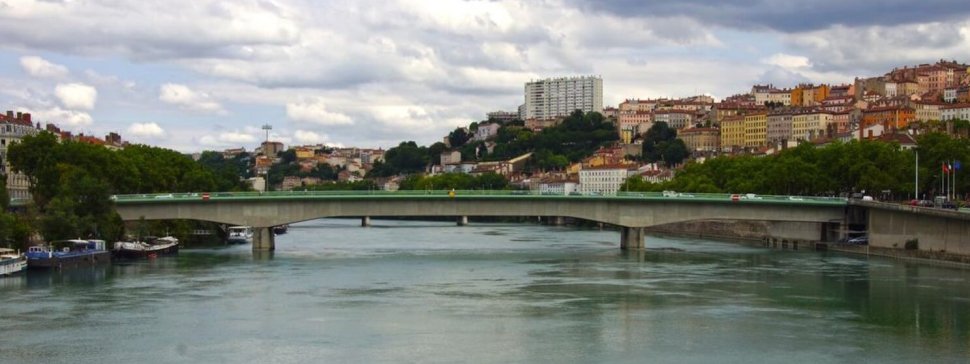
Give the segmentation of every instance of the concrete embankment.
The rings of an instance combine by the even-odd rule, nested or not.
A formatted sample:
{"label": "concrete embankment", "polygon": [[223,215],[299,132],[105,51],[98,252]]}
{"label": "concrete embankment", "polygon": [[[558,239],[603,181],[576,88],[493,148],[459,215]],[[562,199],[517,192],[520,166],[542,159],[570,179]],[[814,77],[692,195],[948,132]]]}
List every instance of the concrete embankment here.
{"label": "concrete embankment", "polygon": [[[970,255],[958,254],[942,251],[935,251],[867,246],[836,244],[821,238],[823,234],[818,224],[810,223],[726,220],[707,220],[668,224],[646,228],[648,234],[706,238],[739,242],[747,244],[775,248],[806,250],[829,250],[855,254],[887,257],[917,262],[951,264],[963,266],[970,265]],[[649,237],[645,246],[650,246]]]}

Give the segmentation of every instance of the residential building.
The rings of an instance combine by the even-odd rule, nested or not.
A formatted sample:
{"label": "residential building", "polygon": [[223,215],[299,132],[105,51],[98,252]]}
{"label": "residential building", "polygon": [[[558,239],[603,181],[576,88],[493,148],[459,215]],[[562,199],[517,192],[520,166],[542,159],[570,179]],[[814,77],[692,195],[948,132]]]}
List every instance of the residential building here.
{"label": "residential building", "polygon": [[688,128],[678,132],[678,137],[683,140],[688,149],[695,152],[716,152],[720,150],[720,129],[714,128]]}
{"label": "residential building", "polygon": [[28,177],[20,172],[15,172],[12,170],[7,157],[7,149],[11,143],[19,142],[23,137],[30,135],[35,135],[39,133],[39,123],[36,127],[32,122],[30,113],[7,111],[6,115],[0,115],[0,160],[2,160],[2,164],[0,164],[0,173],[6,174],[6,188],[10,199],[30,199],[31,195],[29,191],[30,183]]}
{"label": "residential building", "polygon": [[653,114],[649,111],[624,111],[619,114],[617,122],[618,130],[622,131],[625,130],[632,130],[633,134],[638,135],[643,135],[652,126]]}
{"label": "residential building", "polygon": [[608,106],[603,109],[602,113],[605,118],[610,118],[614,119],[618,118],[619,112],[620,111],[616,108],[611,106]]}
{"label": "residential building", "polygon": [[791,105],[796,106],[814,106],[820,104],[825,99],[829,97],[830,89],[828,85],[802,84],[791,90],[791,95],[789,100]]}
{"label": "residential building", "polygon": [[[653,114],[653,123],[665,122],[669,127],[680,130],[692,125],[693,123],[693,113],[689,111],[679,110],[666,110],[662,111],[655,111]],[[647,130],[643,130],[644,134]]]}
{"label": "residential building", "polygon": [[542,180],[539,182],[538,187],[539,193],[543,195],[568,195],[579,191],[579,182],[575,179],[570,179],[553,177]]}
{"label": "residential building", "polygon": [[720,145],[723,151],[731,151],[737,148],[744,147],[745,137],[744,116],[742,115],[725,117],[720,123],[721,137]]}
{"label": "residential building", "polygon": [[949,103],[951,103],[956,102],[957,96],[958,87],[950,87],[945,89],[944,88],[943,97],[943,101]]}
{"label": "residential building", "polygon": [[456,150],[446,151],[441,153],[440,158],[440,164],[443,165],[452,164],[456,164],[461,163],[461,155],[460,151]]}
{"label": "residential building", "polygon": [[833,116],[830,112],[812,109],[805,109],[797,112],[792,116],[792,139],[797,140],[809,141],[826,135],[829,124],[832,122]]}
{"label": "residential building", "polygon": [[265,155],[272,157],[276,157],[280,152],[284,151],[284,143],[278,142],[264,141],[260,147],[260,151]]}
{"label": "residential building", "polygon": [[486,121],[493,121],[497,122],[504,123],[510,122],[519,118],[519,115],[517,111],[495,111],[486,113]]}
{"label": "residential building", "polygon": [[627,167],[618,165],[606,165],[602,166],[585,168],[579,171],[579,176],[580,192],[584,194],[593,194],[612,195],[617,192],[625,181],[628,175],[628,171]]}
{"label": "residential building", "polygon": [[885,107],[877,107],[864,110],[862,119],[863,127],[867,127],[876,124],[883,125],[885,130],[896,130],[907,129],[910,123],[915,120],[915,111],[912,107],[898,106],[889,106]]}
{"label": "residential building", "polygon": [[945,105],[944,103],[933,101],[921,101],[913,104],[915,108],[915,120],[918,121],[923,122],[931,120],[941,120],[941,107]]}
{"label": "residential building", "polygon": [[497,123],[479,123],[474,135],[473,139],[477,141],[484,141],[493,137],[496,136],[501,125]]}
{"label": "residential building", "polygon": [[941,120],[951,120],[955,119],[970,120],[970,104],[955,104],[941,107]]}
{"label": "residential building", "polygon": [[754,148],[765,146],[767,143],[767,112],[757,112],[744,115],[743,122],[744,133],[743,138],[745,147]]}
{"label": "residential building", "polygon": [[766,124],[766,134],[767,144],[776,145],[788,140],[792,140],[792,111],[785,109],[777,109],[768,113]]}
{"label": "residential building", "polygon": [[564,117],[554,117],[556,118],[538,119],[526,119],[524,123],[525,127],[531,130],[536,131],[540,131],[546,128],[553,127],[559,125],[564,119]]}
{"label": "residential building", "polygon": [[598,76],[583,76],[579,77],[566,77],[554,78],[532,81],[525,84],[525,119],[547,119],[567,116],[577,109],[586,112],[601,112],[603,108],[603,87],[602,78]]}

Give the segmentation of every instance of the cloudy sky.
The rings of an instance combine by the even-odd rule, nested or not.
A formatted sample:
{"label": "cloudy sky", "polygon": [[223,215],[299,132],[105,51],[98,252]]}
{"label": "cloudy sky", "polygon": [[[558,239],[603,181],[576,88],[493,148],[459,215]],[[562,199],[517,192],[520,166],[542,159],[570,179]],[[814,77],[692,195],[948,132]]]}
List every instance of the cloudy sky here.
{"label": "cloudy sky", "polygon": [[0,0],[0,108],[31,112],[36,120],[56,123],[64,129],[100,136],[115,130],[131,141],[168,147],[185,152],[243,146],[251,151],[263,138],[262,124],[272,124],[272,139],[291,144],[323,143],[363,147],[392,146],[405,139],[430,144],[455,127],[482,119],[489,110],[514,110],[522,101],[523,83],[533,78],[596,73],[604,78],[605,104],[616,104],[626,98],[673,97],[704,93],[722,97],[748,90],[753,82],[772,82],[783,87],[802,81],[846,83],[856,76],[880,75],[893,66],[931,62],[942,58],[970,62],[970,2],[965,0],[877,1],[822,0],[789,2],[766,0],[616,0],[463,1],[459,0],[236,0],[224,2],[192,0]]}

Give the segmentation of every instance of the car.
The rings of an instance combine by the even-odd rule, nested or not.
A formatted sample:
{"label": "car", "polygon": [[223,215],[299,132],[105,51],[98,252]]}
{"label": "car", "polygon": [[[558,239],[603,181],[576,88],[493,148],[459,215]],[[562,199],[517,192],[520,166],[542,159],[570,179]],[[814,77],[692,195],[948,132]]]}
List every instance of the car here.
{"label": "car", "polygon": [[174,198],[174,195],[170,194],[165,194],[161,195],[157,195],[153,197],[156,199],[169,199]]}
{"label": "car", "polygon": [[760,200],[763,198],[757,195],[752,193],[749,193],[742,196],[740,197],[743,199]]}
{"label": "car", "polygon": [[957,204],[952,201],[944,201],[940,206],[941,208],[946,209],[951,209],[956,210],[959,208]]}
{"label": "car", "polygon": [[936,205],[930,200],[921,200],[918,202],[918,206],[921,207],[933,207]]}
{"label": "car", "polygon": [[868,245],[868,237],[865,235],[863,235],[858,237],[852,238],[847,241],[847,244],[854,245]]}
{"label": "car", "polygon": [[737,194],[732,194],[730,197],[731,201],[740,201],[741,199],[741,195]]}
{"label": "car", "polygon": [[790,196],[787,198],[791,201],[804,201],[804,198],[796,196]]}
{"label": "car", "polygon": [[662,196],[665,197],[677,197],[678,195],[678,193],[674,191],[666,190],[664,191],[662,191]]}
{"label": "car", "polygon": [[872,201],[874,200],[872,196],[863,196],[862,199],[864,201]]}

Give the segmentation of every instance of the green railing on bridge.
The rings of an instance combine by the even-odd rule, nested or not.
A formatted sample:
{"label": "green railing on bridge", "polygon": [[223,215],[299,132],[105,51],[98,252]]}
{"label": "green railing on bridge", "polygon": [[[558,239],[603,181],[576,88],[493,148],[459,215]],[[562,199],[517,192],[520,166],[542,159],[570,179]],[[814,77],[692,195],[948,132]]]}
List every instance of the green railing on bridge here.
{"label": "green railing on bridge", "polygon": [[373,190],[371,191],[281,191],[259,192],[209,192],[117,195],[111,197],[118,204],[128,203],[202,201],[255,200],[358,199],[396,199],[401,198],[412,199],[417,198],[440,199],[534,199],[578,200],[595,199],[618,200],[672,201],[719,202],[819,205],[847,205],[847,199],[836,197],[799,196],[786,196],[742,194],[680,193],[667,191],[663,192],[618,192],[614,194],[576,193],[567,194],[539,193],[535,191],[507,190],[413,190],[393,191]]}

